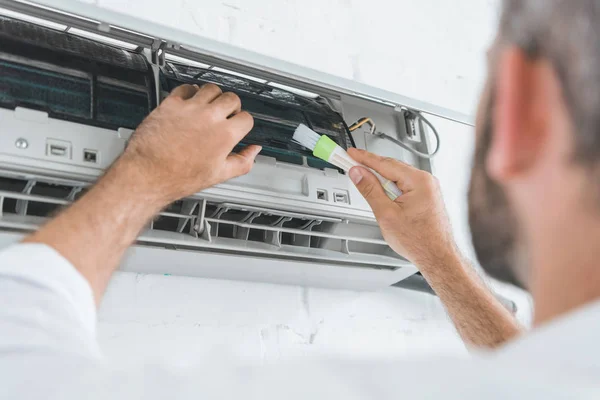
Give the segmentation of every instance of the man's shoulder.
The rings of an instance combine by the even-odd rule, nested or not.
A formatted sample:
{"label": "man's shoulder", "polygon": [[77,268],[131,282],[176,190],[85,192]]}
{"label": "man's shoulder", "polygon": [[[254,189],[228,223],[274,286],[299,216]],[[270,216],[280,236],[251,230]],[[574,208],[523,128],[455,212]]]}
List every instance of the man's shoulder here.
{"label": "man's shoulder", "polygon": [[[19,355],[19,362],[0,363],[0,368],[11,378],[8,392],[28,398],[25,394],[60,393],[62,398],[163,398],[167,396],[175,398],[240,398],[262,400],[284,398],[289,400],[342,398],[347,399],[394,399],[398,398],[460,400],[480,399],[583,398],[598,399],[600,393],[593,380],[587,380],[567,370],[558,375],[556,369],[548,368],[546,362],[517,363],[508,361],[511,357],[496,360],[492,355],[463,359],[443,358],[404,360],[308,360],[301,362],[280,363],[276,365],[233,367],[230,362],[220,364],[213,362],[187,369],[171,368],[163,364],[121,366],[118,370],[110,368],[109,363],[99,363],[68,355],[59,357],[47,354]],[[24,385],[23,376],[37,376],[37,385]]]}
{"label": "man's shoulder", "polygon": [[324,398],[323,393],[337,393],[340,397],[353,399],[364,398],[393,399],[401,398],[458,400],[483,399],[521,399],[542,398],[547,399],[570,398],[599,398],[600,392],[594,380],[588,380],[544,367],[546,362],[514,363],[497,360],[493,354],[462,359],[448,358],[436,358],[392,361],[363,360],[310,363],[261,370],[249,383],[253,392],[260,393],[257,398],[274,398],[286,394],[287,399]]}
{"label": "man's shoulder", "polygon": [[596,301],[560,317],[532,331],[523,337],[508,344],[494,355],[494,360],[498,362],[517,362],[525,364],[541,364],[548,368],[557,367],[564,372],[567,367],[575,371],[590,372],[596,376],[600,376],[600,348],[597,341],[600,336],[600,301]]}

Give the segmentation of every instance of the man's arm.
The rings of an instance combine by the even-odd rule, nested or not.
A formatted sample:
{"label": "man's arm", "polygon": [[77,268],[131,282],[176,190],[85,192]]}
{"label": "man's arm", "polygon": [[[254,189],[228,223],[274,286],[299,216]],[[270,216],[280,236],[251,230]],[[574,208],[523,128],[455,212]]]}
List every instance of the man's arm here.
{"label": "man's arm", "polygon": [[511,313],[502,306],[468,262],[463,258],[454,241],[449,220],[445,208],[437,181],[432,175],[392,159],[380,157],[362,150],[350,149],[349,153],[357,161],[375,170],[385,177],[397,183],[403,194],[396,201],[392,201],[387,197],[375,176],[365,168],[357,167],[351,170],[350,177],[369,203],[378,221],[385,239],[396,252],[415,264],[442,301],[462,338],[467,344],[479,347],[496,347],[515,337],[523,330]]}
{"label": "man's arm", "polygon": [[516,337],[522,332],[522,328],[514,317],[498,300],[475,271],[472,265],[458,254],[428,263],[424,262],[418,265],[420,271],[441,300],[448,312],[458,332],[467,344],[477,347],[497,347]]}
{"label": "man's arm", "polygon": [[147,223],[164,207],[176,200],[249,171],[261,147],[249,146],[238,154],[230,154],[234,147],[253,127],[253,119],[247,112],[240,112],[240,99],[232,93],[224,93],[215,85],[196,86],[184,85],[179,87],[138,127],[124,153],[89,192],[74,204],[36,232],[25,239],[25,243],[41,243],[52,247],[71,263],[90,283],[97,303],[99,303],[112,274],[117,267],[124,253]]}

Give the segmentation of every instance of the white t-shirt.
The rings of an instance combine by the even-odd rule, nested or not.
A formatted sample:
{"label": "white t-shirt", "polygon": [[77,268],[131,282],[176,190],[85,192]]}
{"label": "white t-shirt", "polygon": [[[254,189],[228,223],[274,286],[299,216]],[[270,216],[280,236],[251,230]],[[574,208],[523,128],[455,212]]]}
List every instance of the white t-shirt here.
{"label": "white t-shirt", "polygon": [[410,360],[308,360],[302,363],[267,366],[243,366],[216,360],[199,360],[197,367],[184,369],[129,360],[124,353],[122,360],[109,360],[102,357],[95,335],[96,310],[90,286],[71,264],[50,247],[34,244],[19,244],[0,252],[0,399],[177,399],[181,398],[258,399],[262,400],[277,399],[445,399],[600,399],[600,303],[593,304],[540,329],[494,353],[480,354],[466,360],[438,359]]}

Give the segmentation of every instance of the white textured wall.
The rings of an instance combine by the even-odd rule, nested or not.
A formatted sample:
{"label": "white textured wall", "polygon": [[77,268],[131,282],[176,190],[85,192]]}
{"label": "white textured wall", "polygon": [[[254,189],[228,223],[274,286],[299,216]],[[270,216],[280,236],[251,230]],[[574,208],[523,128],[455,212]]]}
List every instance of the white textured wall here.
{"label": "white textured wall", "polygon": [[139,275],[120,272],[113,281],[100,313],[99,336],[105,351],[110,355],[156,356],[178,363],[192,362],[213,351],[219,354],[234,355],[247,362],[272,362],[282,359],[304,355],[395,356],[428,352],[461,353],[464,349],[435,297],[396,289],[387,289],[378,293],[360,293],[264,284],[196,279],[173,276]]}
{"label": "white textured wall", "polygon": [[498,0],[465,0],[452,2],[441,0],[183,0],[95,0],[103,7],[136,15],[149,20],[340,76],[353,79],[409,96],[471,114],[485,72],[484,53],[494,34]]}
{"label": "white textured wall", "polygon": [[[465,353],[438,300],[431,296],[390,288],[376,294],[164,276],[119,273],[113,281],[100,311],[99,337],[108,354],[134,353],[143,356],[154,355],[181,363],[191,362],[210,351],[231,352],[247,360],[268,362],[309,353],[392,356],[428,352]],[[451,108],[472,114],[485,71],[483,54],[495,28],[496,1],[467,0],[459,2],[436,0],[337,0],[269,1],[217,0],[203,1],[181,0],[96,0],[100,5],[243,47]],[[471,128],[437,119],[433,119],[442,134],[443,148],[435,163],[459,243],[465,251],[470,252],[466,215],[466,190],[473,140]],[[527,318],[527,299],[509,290],[524,311],[522,317]]]}

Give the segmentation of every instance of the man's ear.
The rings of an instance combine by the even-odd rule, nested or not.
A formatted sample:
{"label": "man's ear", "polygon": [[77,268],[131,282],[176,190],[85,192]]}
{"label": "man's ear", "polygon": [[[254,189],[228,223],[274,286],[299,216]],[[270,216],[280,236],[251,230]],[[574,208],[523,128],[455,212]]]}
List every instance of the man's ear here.
{"label": "man's ear", "polygon": [[489,175],[499,182],[504,182],[524,172],[534,163],[542,141],[546,132],[540,124],[541,120],[539,116],[545,112],[539,109],[545,107],[543,80],[538,62],[532,60],[521,50],[516,47],[508,47],[502,51],[498,58],[493,104],[492,127],[492,142],[488,153],[487,168]]}

